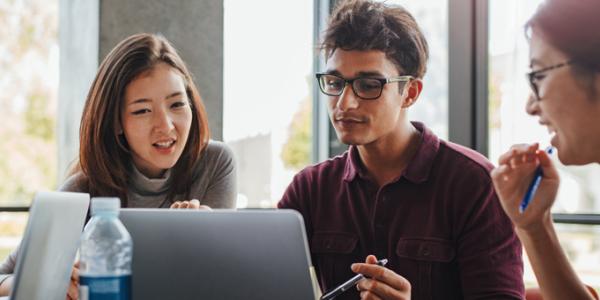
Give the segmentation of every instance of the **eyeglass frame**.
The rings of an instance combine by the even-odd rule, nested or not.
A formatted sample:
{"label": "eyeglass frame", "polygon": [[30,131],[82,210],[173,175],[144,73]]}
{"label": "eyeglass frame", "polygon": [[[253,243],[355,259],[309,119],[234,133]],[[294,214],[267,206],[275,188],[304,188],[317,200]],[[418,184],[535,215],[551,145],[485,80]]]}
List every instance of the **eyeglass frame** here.
{"label": "eyeglass frame", "polygon": [[535,76],[553,70],[567,66],[568,66],[574,63],[571,60],[560,63],[537,70],[526,73],[525,75],[534,94],[535,98],[536,101],[540,101],[542,100],[539,94],[539,89],[538,85],[534,82]]}
{"label": "eyeglass frame", "polygon": [[[318,82],[319,88],[322,93],[328,96],[338,96],[342,95],[347,85],[351,86],[352,90],[357,97],[364,100],[374,100],[378,99],[381,95],[383,91],[385,84],[397,82],[409,82],[415,79],[415,77],[410,75],[405,75],[386,78],[368,77],[358,77],[351,79],[347,79],[337,75],[328,73],[316,73],[315,75]],[[381,86],[378,94],[376,97],[372,97],[366,98],[361,96],[357,93],[353,84],[356,80],[360,80],[365,79],[376,80],[380,82]],[[321,85],[321,77],[326,75],[329,76],[333,76],[338,78],[342,80],[344,84],[342,88],[338,94],[332,94],[326,93]]]}

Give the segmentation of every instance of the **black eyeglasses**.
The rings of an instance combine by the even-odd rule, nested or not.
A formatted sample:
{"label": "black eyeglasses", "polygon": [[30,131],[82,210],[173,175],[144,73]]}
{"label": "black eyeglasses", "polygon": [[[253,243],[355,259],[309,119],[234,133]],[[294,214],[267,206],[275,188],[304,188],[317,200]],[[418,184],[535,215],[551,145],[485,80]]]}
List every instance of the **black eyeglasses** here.
{"label": "black eyeglasses", "polygon": [[538,81],[544,78],[545,77],[544,73],[556,69],[567,66],[573,63],[571,62],[573,61],[568,61],[561,63],[547,67],[534,71],[527,73],[526,76],[531,88],[534,93],[536,100],[540,102],[541,98],[539,94],[539,90]]}
{"label": "black eyeglasses", "polygon": [[387,78],[376,78],[362,77],[351,79],[345,79],[335,75],[324,73],[317,73],[316,77],[319,83],[320,90],[325,94],[329,96],[340,96],[344,91],[346,84],[351,85],[352,89],[356,96],[365,100],[372,100],[380,97],[385,84],[395,82],[408,82],[415,78],[409,75]]}

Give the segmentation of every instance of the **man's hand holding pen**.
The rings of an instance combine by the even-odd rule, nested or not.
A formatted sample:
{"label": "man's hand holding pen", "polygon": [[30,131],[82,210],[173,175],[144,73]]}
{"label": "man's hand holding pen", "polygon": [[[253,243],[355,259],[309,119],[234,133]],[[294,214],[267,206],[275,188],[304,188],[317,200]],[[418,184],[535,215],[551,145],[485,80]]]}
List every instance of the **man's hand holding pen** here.
{"label": "man's hand holding pen", "polygon": [[409,300],[411,297],[411,285],[408,280],[389,269],[383,266],[377,265],[377,258],[370,254],[366,259],[365,263],[356,263],[351,266],[353,272],[364,275],[366,277],[357,283],[357,288],[360,292],[361,299],[366,300],[380,300],[394,299]]}

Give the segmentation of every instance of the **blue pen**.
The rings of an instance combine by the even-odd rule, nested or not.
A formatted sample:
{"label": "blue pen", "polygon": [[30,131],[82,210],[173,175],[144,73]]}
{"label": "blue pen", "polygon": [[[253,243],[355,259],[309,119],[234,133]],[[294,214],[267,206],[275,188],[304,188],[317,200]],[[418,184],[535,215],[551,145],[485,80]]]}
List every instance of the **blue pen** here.
{"label": "blue pen", "polygon": [[[536,169],[533,180],[532,180],[522,201],[519,209],[520,213],[523,213],[528,206],[531,201],[532,200],[541,181],[543,176],[543,172],[541,166],[538,166]],[[552,154],[553,150],[553,147],[549,146],[545,150],[548,154]]]}

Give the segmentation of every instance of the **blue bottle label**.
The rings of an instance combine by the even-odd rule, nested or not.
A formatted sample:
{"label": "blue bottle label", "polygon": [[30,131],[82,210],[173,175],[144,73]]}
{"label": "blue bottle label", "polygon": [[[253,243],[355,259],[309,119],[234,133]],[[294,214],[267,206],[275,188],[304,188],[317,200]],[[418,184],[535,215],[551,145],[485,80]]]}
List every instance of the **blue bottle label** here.
{"label": "blue bottle label", "polygon": [[131,275],[111,276],[85,276],[80,276],[79,299],[84,300],[127,300],[131,299]]}

